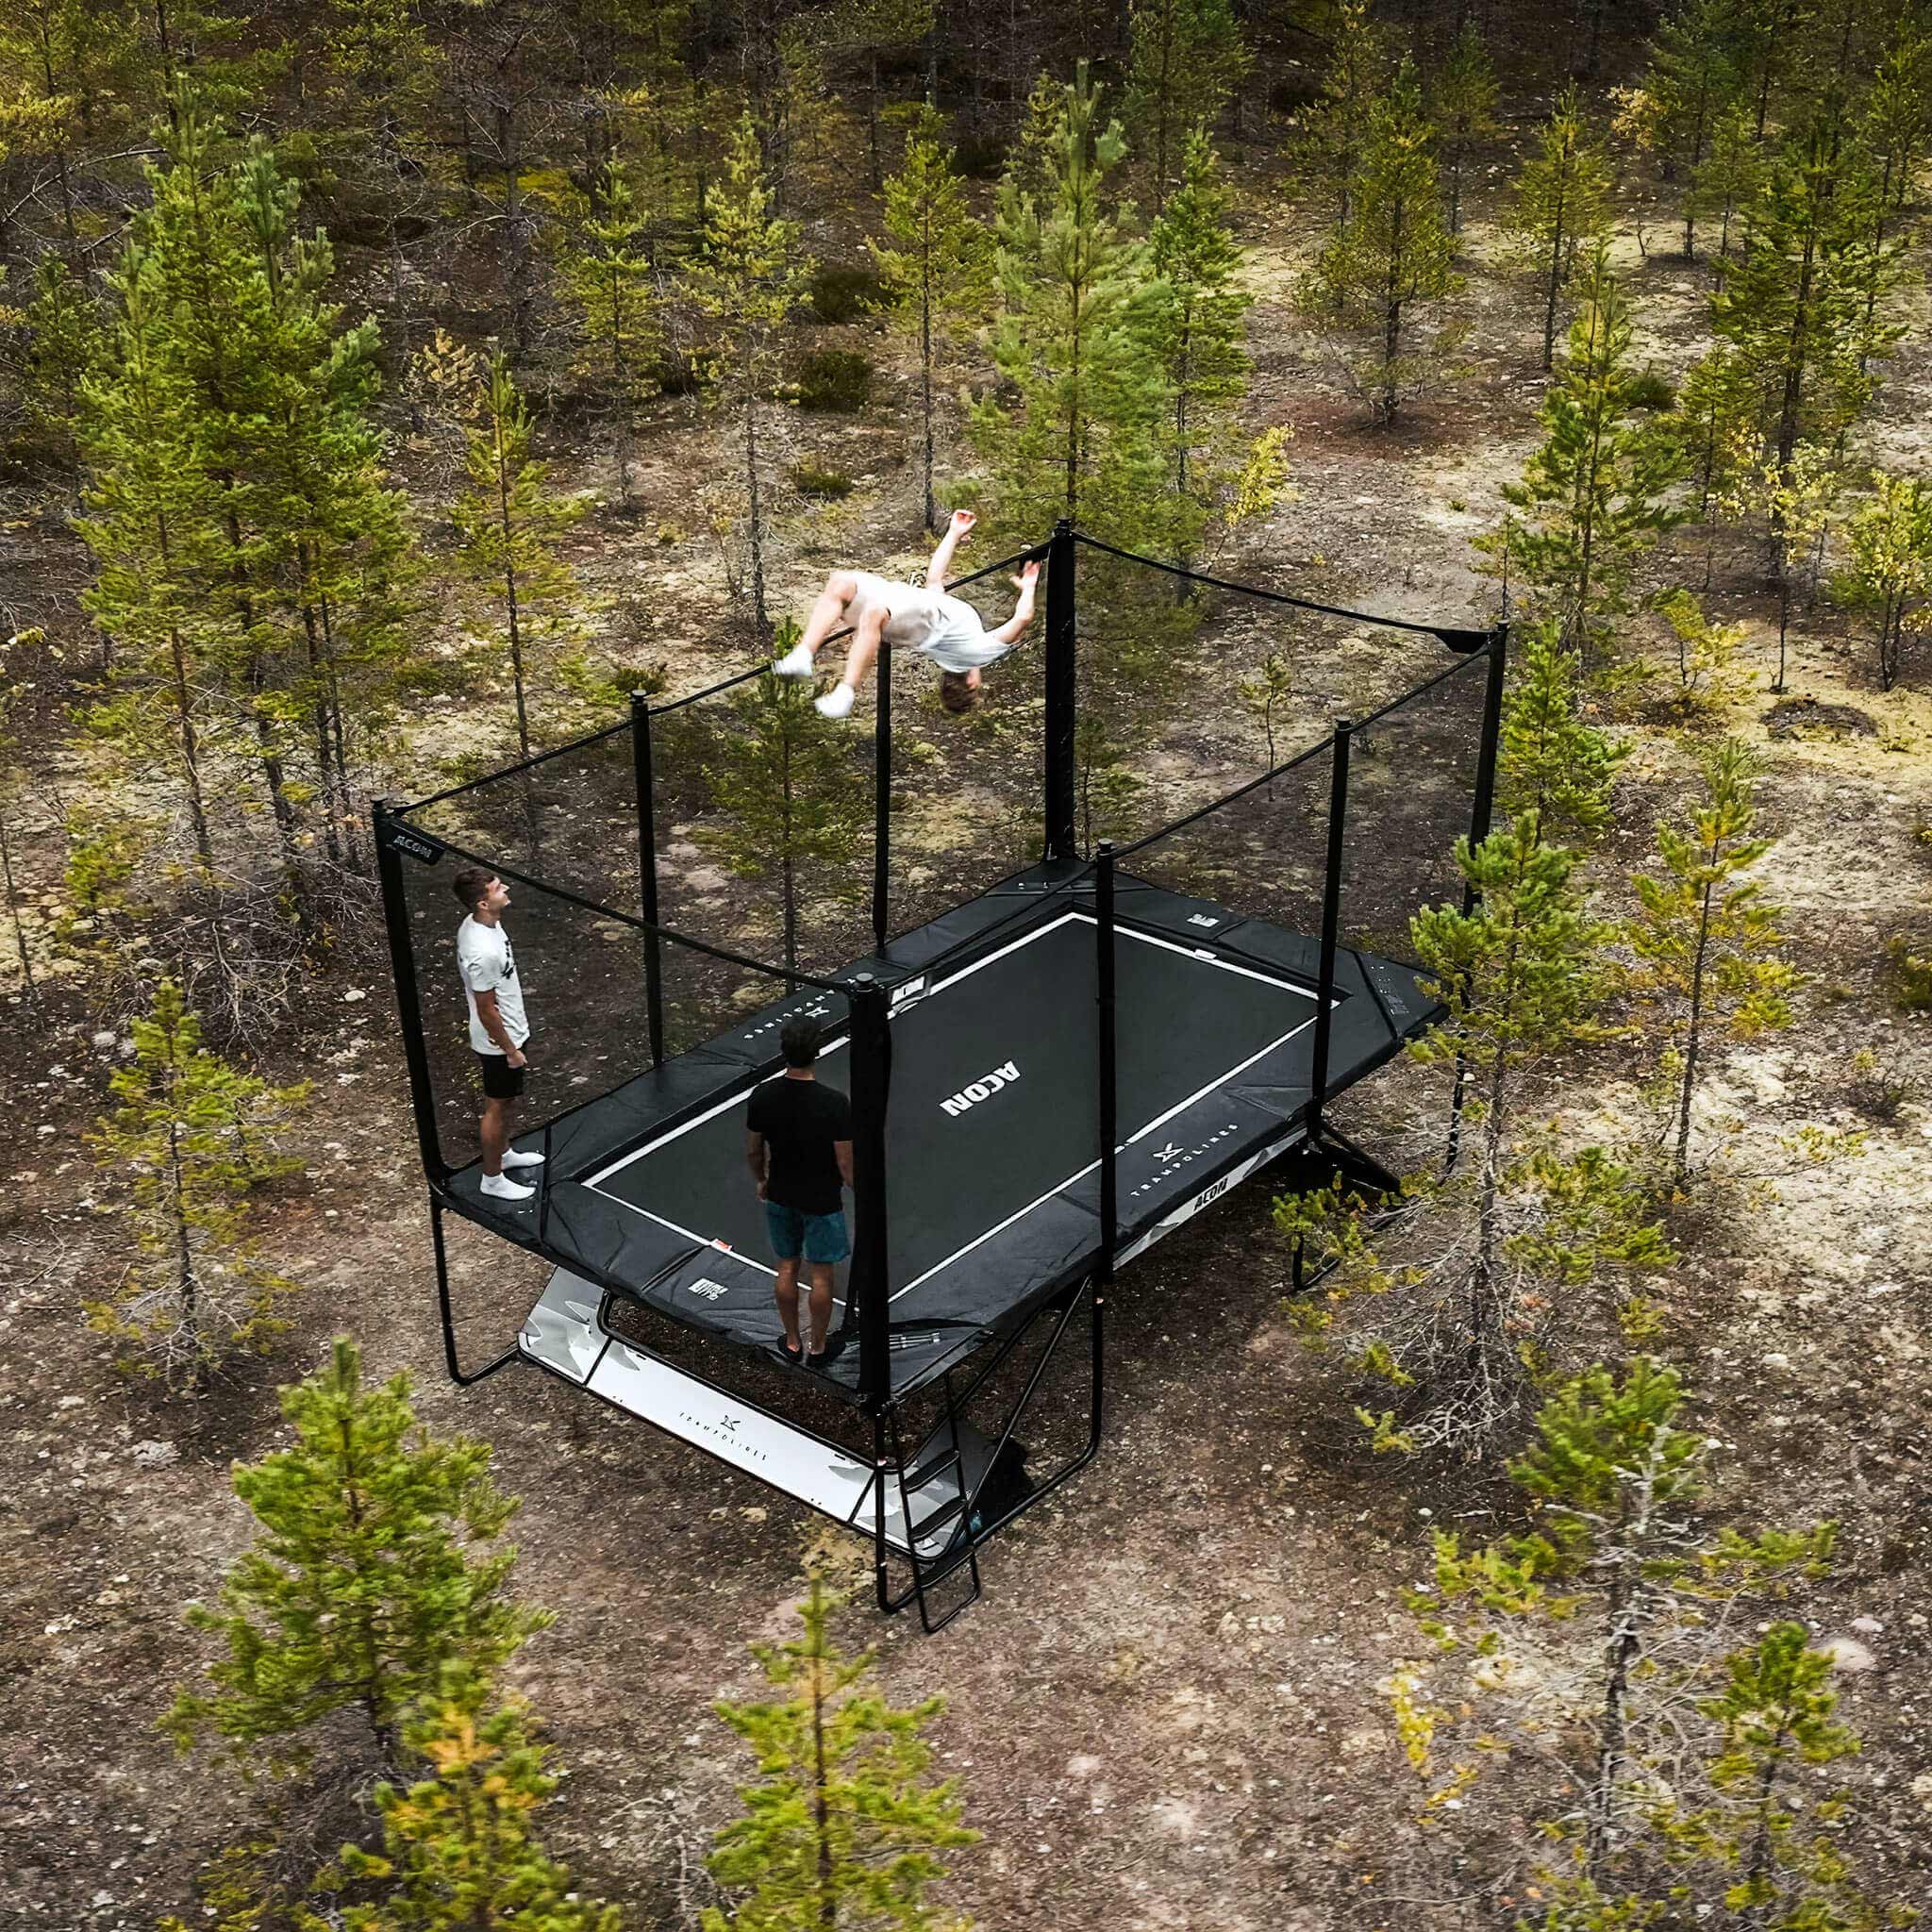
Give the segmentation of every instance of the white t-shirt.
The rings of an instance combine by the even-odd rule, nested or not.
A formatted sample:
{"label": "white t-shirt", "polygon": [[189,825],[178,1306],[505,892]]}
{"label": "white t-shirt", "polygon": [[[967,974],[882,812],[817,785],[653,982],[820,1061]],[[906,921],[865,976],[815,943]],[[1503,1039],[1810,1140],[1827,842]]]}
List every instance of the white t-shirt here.
{"label": "white t-shirt", "polygon": [[457,937],[457,953],[469,1015],[469,1034],[472,1046],[479,1054],[501,1057],[502,1051],[483,1026],[477,1010],[476,994],[485,991],[495,992],[498,1014],[508,1039],[520,1048],[529,1036],[522,988],[510,942],[500,923],[488,925],[467,915],[459,925]]}
{"label": "white t-shirt", "polygon": [[888,612],[882,634],[895,649],[913,649],[930,658],[943,671],[960,673],[992,664],[1013,646],[988,635],[977,611],[970,605],[939,590],[894,581],[867,572],[854,572],[858,589],[845,609],[846,620],[855,626],[869,608],[882,604]]}

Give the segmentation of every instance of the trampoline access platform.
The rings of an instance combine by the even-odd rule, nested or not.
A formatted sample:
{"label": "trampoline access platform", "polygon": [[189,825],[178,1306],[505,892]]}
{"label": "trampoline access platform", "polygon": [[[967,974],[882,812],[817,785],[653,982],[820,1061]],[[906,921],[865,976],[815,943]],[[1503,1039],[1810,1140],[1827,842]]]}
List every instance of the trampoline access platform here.
{"label": "trampoline access platform", "polygon": [[[991,1340],[1010,1335],[1093,1268],[1103,1250],[1098,1129],[1100,1030],[1098,926],[1090,868],[1048,864],[1031,869],[833,975],[836,984],[868,974],[888,989],[891,1013],[886,1185],[890,1403],[947,1375]],[[780,1333],[762,1216],[744,1162],[743,1109],[753,1087],[778,1073],[777,1031],[792,1012],[819,1013],[828,1027],[817,1076],[844,1089],[851,1058],[841,999],[812,991],[751,1013],[739,1026],[519,1138],[547,1154],[540,1191],[525,1204],[482,1196],[475,1165],[451,1176],[449,1206],[553,1261],[574,1304],[601,1290],[774,1361]],[[1173,893],[1120,874],[1114,881],[1116,1265],[1137,1255],[1305,1138],[1312,1110],[1319,942],[1215,904]],[[1381,1065],[1437,1017],[1411,967],[1341,947],[1335,957],[1326,1089],[1331,1097]],[[586,1341],[558,1323],[533,1310],[521,1353],[668,1427],[649,1380],[582,1368]],[[810,1377],[828,1392],[860,1402],[859,1350],[852,1347]],[[674,1430],[716,1450],[693,1425]]]}

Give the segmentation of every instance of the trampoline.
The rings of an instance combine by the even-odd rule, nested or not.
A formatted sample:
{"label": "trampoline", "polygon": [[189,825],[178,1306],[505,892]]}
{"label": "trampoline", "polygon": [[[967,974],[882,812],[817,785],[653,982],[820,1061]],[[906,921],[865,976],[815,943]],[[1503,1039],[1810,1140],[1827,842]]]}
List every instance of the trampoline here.
{"label": "trampoline", "polygon": [[[881,1607],[916,1604],[931,1629],[933,1587],[957,1574],[977,1594],[979,1549],[995,1530],[1084,1467],[1102,1441],[1102,1308],[1117,1269],[1293,1148],[1371,1188],[1393,1179],[1326,1124],[1325,1103],[1392,1058],[1439,1015],[1416,967],[1344,938],[1351,724],[1241,787],[1239,797],[1301,771],[1325,801],[1318,932],[1300,932],[1135,870],[1174,826],[1124,849],[1078,850],[1073,813],[1074,546],[1082,540],[1065,525],[1036,553],[1048,563],[1043,857],[903,933],[890,931],[891,665],[880,666],[877,842],[870,950],[822,975],[765,963],[671,928],[660,917],[653,720],[675,708],[641,700],[605,741],[637,774],[641,915],[432,832],[424,807],[381,806],[376,829],[397,992],[430,1205],[448,1368],[463,1383],[520,1361],[551,1371],[871,1537]],[[447,1163],[417,971],[451,923],[423,881],[446,860],[487,864],[509,880],[520,959],[542,942],[541,910],[556,908],[555,968],[588,1008],[608,999],[609,1034],[583,1063],[599,1070],[632,1049],[647,1063],[600,1090],[594,1071],[571,1076],[592,1091],[517,1139],[546,1157],[531,1199],[512,1204],[480,1193],[478,1166]],[[763,1215],[744,1167],[744,1112],[750,1092],[779,1071],[778,1029],[801,1010],[825,1026],[816,1076],[854,1098],[854,1261],[839,1277],[834,1350],[824,1371],[783,1368]],[[515,1344],[473,1372],[458,1363],[442,1221],[451,1211],[542,1257],[554,1272]],[[1047,1368],[1081,1314],[1086,1316],[1089,1414],[1085,1443],[1052,1472],[1024,1472],[1019,1429]],[[1462,823],[1480,837],[1490,811],[1505,635],[1408,625],[1447,643],[1458,661],[1383,709],[1424,706],[1442,679],[1477,677],[1482,734]],[[759,1361],[763,1399],[612,1328],[619,1306]],[[666,975],[705,967],[736,979],[729,1023],[672,1050],[666,1022]],[[871,1430],[871,1456],[789,1413],[783,1389],[808,1381],[813,1398],[836,1397]],[[973,1412],[997,1368],[1029,1349],[1039,1359],[994,1417]],[[908,1448],[900,1436],[917,1397],[938,1415]],[[584,941],[600,933],[614,967]]]}

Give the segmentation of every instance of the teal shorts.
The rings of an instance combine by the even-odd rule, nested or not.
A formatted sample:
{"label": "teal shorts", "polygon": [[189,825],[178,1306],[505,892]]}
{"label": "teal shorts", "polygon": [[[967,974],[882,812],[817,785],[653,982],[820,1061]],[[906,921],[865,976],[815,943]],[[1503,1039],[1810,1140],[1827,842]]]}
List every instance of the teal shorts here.
{"label": "teal shorts", "polygon": [[832,1264],[847,1259],[851,1251],[843,1212],[810,1214],[769,1201],[765,1204],[769,1237],[775,1256],[781,1260],[804,1259],[807,1263]]}

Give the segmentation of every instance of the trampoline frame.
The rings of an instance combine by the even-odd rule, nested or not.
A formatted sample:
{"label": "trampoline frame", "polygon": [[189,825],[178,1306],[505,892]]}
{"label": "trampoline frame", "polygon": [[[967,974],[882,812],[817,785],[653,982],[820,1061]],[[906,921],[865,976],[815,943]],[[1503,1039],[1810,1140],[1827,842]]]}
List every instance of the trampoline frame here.
{"label": "trampoline frame", "polygon": [[[662,940],[848,999],[855,1143],[854,1248],[845,1298],[858,1316],[860,1409],[871,1424],[874,1570],[877,1606],[889,1614],[916,1604],[925,1629],[939,1629],[979,1593],[978,1551],[994,1533],[1075,1474],[1098,1453],[1104,1430],[1104,1312],[1117,1267],[1204,1205],[1122,1244],[1118,1234],[1115,864],[1325,751],[1331,773],[1308,1102],[1299,1126],[1235,1174],[1241,1180],[1298,1142],[1361,1187],[1386,1191],[1395,1177],[1325,1122],[1325,1104],[1372,1067],[1339,1081],[1330,1078],[1353,724],[1338,719],[1328,739],[1118,853],[1107,843],[1083,861],[1076,836],[1076,563],[1079,545],[1169,574],[1314,611],[1433,636],[1462,658],[1483,652],[1488,662],[1468,829],[1473,843],[1487,836],[1492,814],[1508,625],[1474,630],[1385,618],[1210,577],[1088,539],[1062,519],[1049,540],[956,581],[954,589],[1029,559],[1045,561],[1043,862],[1091,866],[1096,952],[1099,1213],[1100,1242],[1091,1269],[1026,1309],[1008,1332],[988,1331],[966,1388],[956,1393],[945,1367],[941,1423],[908,1456],[891,1380],[885,1186],[892,988],[866,971],[835,982],[746,958],[663,927],[659,916],[652,720],[762,675],[765,665],[661,705],[633,692],[628,720],[496,773],[414,802],[377,801],[373,816],[387,932],[420,1158],[427,1186],[440,1321],[450,1379],[467,1388],[523,1359],[597,1393],[589,1381],[531,1351],[525,1333],[496,1356],[466,1370],[459,1359],[443,1217],[453,1211],[542,1256],[556,1266],[552,1289],[574,1264],[537,1238],[530,1241],[480,1216],[456,1196],[441,1142],[403,872],[407,860],[434,864],[445,854],[475,858],[411,822],[425,808],[631,730],[636,781],[640,908],[635,916],[497,864],[495,871],[637,930],[643,949],[646,1024],[653,1068],[665,1064]],[[978,1514],[982,1497],[1083,1302],[1090,1309],[1088,1431],[1080,1448],[989,1522]],[[877,954],[891,944],[891,646],[883,641],[875,668],[875,841],[870,920]],[[993,1439],[972,1430],[963,1409],[1047,1315],[1051,1333]],[[963,1571],[970,1586],[959,1601],[936,1615],[928,1592]],[[1410,687],[1362,724],[1420,698],[1455,666]],[[605,1284],[594,1327],[608,1343],[612,1290]],[[896,1486],[902,1538],[889,1536],[887,1483]],[[780,1417],[707,1378],[675,1371],[729,1399]],[[1452,1101],[1449,1158],[1453,1160],[1463,1084],[1458,1077]],[[910,1581],[895,1590],[890,1566],[896,1556],[909,1566]],[[915,1522],[914,1501],[931,1491],[942,1500]],[[644,1415],[668,1432],[706,1448],[705,1441]],[[814,1431],[784,1424],[802,1441],[824,1442]],[[1308,1285],[1296,1251],[1292,1284]],[[937,1554],[921,1552],[943,1529]]]}

